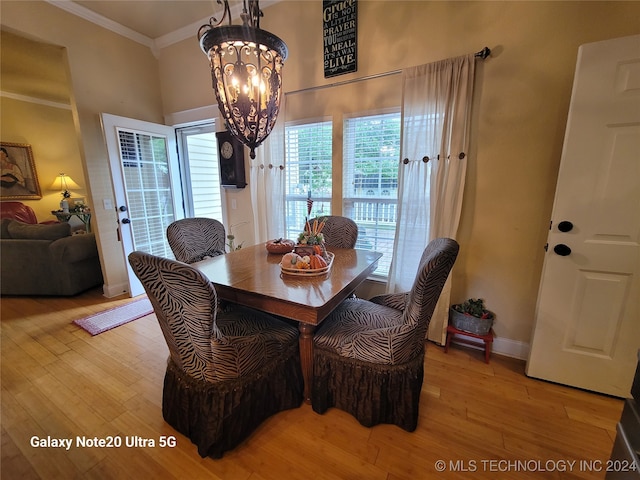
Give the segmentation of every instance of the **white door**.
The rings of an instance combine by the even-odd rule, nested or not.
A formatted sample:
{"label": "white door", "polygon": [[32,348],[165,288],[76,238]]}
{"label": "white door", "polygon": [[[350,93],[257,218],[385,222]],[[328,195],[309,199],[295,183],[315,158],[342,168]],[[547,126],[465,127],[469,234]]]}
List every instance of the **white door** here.
{"label": "white door", "polygon": [[166,227],[175,220],[184,217],[174,128],[103,113],[101,117],[109,157],[119,225],[119,233],[127,268],[130,295],[133,297],[144,293],[144,289],[133,272],[127,260],[129,253],[138,250],[163,257],[174,258],[166,239]]}
{"label": "white door", "polygon": [[640,35],[588,44],[580,47],[549,235],[537,307],[535,326],[527,370],[529,376],[616,396],[628,398],[640,346],[640,132]]}

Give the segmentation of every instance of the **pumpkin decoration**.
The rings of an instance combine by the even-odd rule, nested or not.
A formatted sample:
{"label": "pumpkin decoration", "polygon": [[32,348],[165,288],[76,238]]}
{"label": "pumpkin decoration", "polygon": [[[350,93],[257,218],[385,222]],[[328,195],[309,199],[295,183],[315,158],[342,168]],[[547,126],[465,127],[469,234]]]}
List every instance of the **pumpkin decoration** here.
{"label": "pumpkin decoration", "polygon": [[286,253],[292,251],[295,245],[294,241],[282,238],[267,241],[265,247],[269,253],[280,254]]}
{"label": "pumpkin decoration", "polygon": [[297,258],[299,257],[296,253],[290,252],[291,253],[286,253],[283,257],[281,263],[285,266],[291,268],[291,266],[296,264],[297,262]]}

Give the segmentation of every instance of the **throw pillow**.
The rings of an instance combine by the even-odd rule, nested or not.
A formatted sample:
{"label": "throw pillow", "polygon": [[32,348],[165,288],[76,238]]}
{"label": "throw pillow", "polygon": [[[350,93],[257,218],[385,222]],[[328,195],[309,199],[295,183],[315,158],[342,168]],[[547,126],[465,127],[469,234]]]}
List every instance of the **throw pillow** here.
{"label": "throw pillow", "polygon": [[72,235],[70,224],[63,222],[56,224],[27,224],[13,220],[7,227],[9,233],[12,239],[49,240],[55,240]]}

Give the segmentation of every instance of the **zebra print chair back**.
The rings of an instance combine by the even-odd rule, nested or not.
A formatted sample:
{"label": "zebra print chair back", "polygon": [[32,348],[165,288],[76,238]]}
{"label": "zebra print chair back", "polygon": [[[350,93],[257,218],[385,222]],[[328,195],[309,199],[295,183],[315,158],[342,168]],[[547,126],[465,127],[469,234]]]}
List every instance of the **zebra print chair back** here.
{"label": "zebra print chair back", "polygon": [[324,219],[326,223],[322,231],[325,240],[325,244],[330,247],[343,248],[355,248],[358,236],[358,226],[352,219],[340,216],[322,216],[317,218],[319,220]]}
{"label": "zebra print chair back", "polygon": [[177,260],[182,262],[191,264],[202,260],[205,258],[225,254],[225,229],[223,224],[217,220],[206,218],[186,218],[171,223],[167,228],[167,240]]}
{"label": "zebra print chair back", "polygon": [[[424,342],[431,319],[442,290],[457,257],[459,246],[454,240],[447,238],[438,238],[429,243],[422,254],[417,274],[411,290],[406,296],[406,305],[404,312],[403,324],[415,328],[414,334],[417,344],[415,348],[420,349],[424,346]],[[383,301],[384,297],[375,299],[376,302]]]}
{"label": "zebra print chair back", "polygon": [[210,282],[198,270],[179,262],[139,252],[132,252],[129,257],[129,261],[136,275],[143,285],[152,304],[170,353],[172,361],[181,369],[194,378],[207,381],[215,381],[216,377],[212,349],[212,335],[221,339],[222,335],[218,330],[215,322],[217,310],[217,295]]}
{"label": "zebra print chair back", "polygon": [[419,398],[423,380],[425,337],[435,306],[458,254],[459,246],[453,239],[442,238],[431,241],[423,252],[412,290],[404,293],[381,295],[368,300],[346,299],[323,322],[314,335],[314,378],[312,388],[313,410],[321,414],[331,407],[337,407],[353,415],[362,425],[371,426],[381,423],[393,423],[408,431],[413,431],[417,427]]}
{"label": "zebra print chair back", "polygon": [[303,379],[300,365],[297,328],[259,311],[237,306],[224,311],[217,311],[217,295],[211,282],[199,271],[187,264],[141,252],[134,252],[129,255],[129,261],[136,275],[140,279],[151,302],[170,352],[163,388],[163,417],[169,424],[196,444],[200,455],[218,458],[241,442],[267,418],[277,412],[301,406],[303,392]]}

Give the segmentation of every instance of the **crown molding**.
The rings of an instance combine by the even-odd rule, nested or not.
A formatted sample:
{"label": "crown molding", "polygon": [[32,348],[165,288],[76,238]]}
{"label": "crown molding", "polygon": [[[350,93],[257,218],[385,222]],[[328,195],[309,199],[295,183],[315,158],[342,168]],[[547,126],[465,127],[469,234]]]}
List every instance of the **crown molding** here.
{"label": "crown molding", "polygon": [[198,21],[185,26],[179,29],[159,37],[154,40],[155,47],[159,50],[189,38],[197,39],[197,33],[200,27],[204,25],[209,25],[210,16]]}
{"label": "crown molding", "polygon": [[62,109],[71,110],[72,108],[70,104],[63,103],[50,101],[34,97],[23,95],[5,91],[0,91],[0,97],[3,97],[15,100],[36,104],[38,104],[50,107]]}
{"label": "crown molding", "polygon": [[[197,37],[197,33],[202,26],[208,25],[211,18],[220,12],[212,11],[212,15],[206,17],[183,27],[179,29],[154,39],[155,47],[158,51],[164,48],[187,39]],[[235,3],[230,9],[231,18],[240,19],[240,15],[242,11],[242,3]],[[261,7],[261,9],[266,8],[282,0],[263,0]]]}
{"label": "crown molding", "polygon": [[94,12],[70,0],[44,0],[48,3],[68,12],[120,35],[148,47],[153,51],[154,49],[154,40],[133,30]]}
{"label": "crown molding", "polygon": [[[157,59],[161,49],[182,41],[186,39],[196,37],[199,28],[204,25],[209,24],[210,16],[169,33],[153,39],[94,12],[70,0],[44,0],[48,3],[86,20],[143,45],[149,48]],[[231,18],[240,18],[240,14],[242,10],[242,3],[235,3],[231,9]],[[283,0],[263,0],[261,9],[266,8]],[[212,11],[212,17],[217,12]]]}

